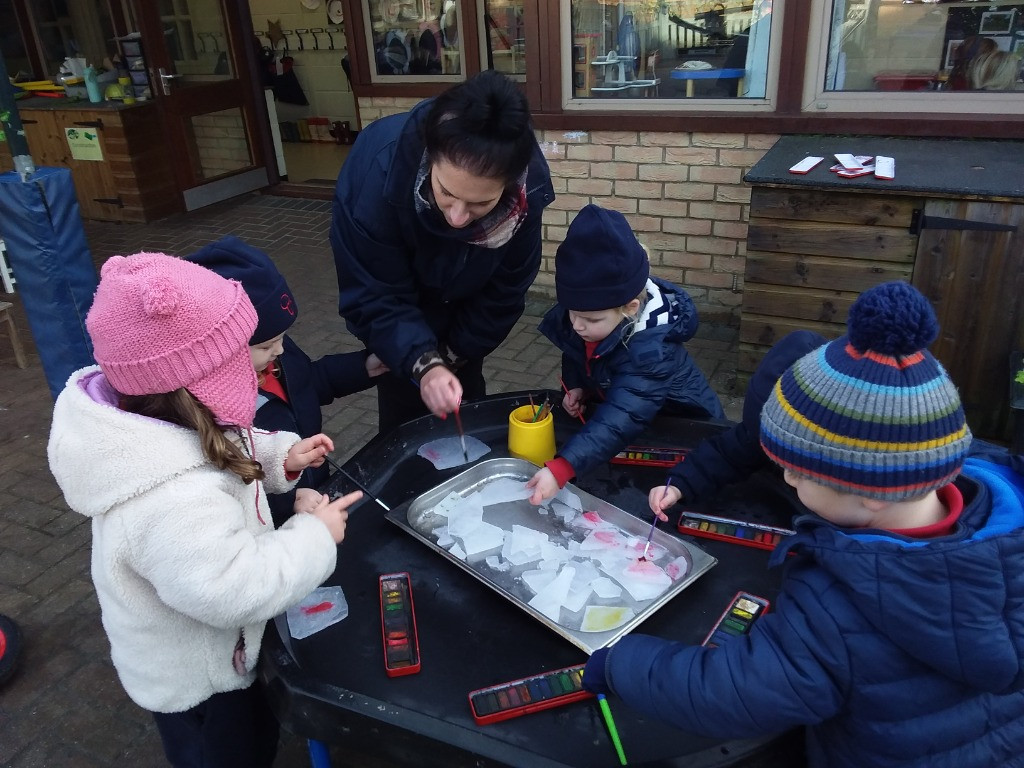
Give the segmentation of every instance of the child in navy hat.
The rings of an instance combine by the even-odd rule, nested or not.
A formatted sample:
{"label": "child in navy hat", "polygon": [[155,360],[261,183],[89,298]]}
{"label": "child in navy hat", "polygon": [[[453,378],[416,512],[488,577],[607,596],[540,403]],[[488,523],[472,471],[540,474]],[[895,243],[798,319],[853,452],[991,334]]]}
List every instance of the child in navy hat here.
{"label": "child in navy hat", "polygon": [[928,299],[905,282],[879,284],[861,295],[850,310],[847,335],[807,353],[782,375],[762,411],[761,443],[809,511],[795,521],[796,533],[773,552],[771,563],[788,565],[774,609],[753,625],[750,633],[715,647],[696,647],[633,634],[590,656],[583,682],[590,691],[615,692],[626,704],[692,732],[719,738],[747,737],[806,725],[807,764],[813,768],[884,766],[995,768],[1021,764],[1024,745],[1024,479],[1010,467],[968,455],[972,440],[956,388],[927,348],[939,331]]}
{"label": "child in navy hat", "polygon": [[[297,303],[284,278],[266,253],[233,236],[227,236],[205,246],[188,258],[226,278],[239,281],[255,307],[259,322],[249,342],[252,361],[258,375],[259,391],[254,426],[270,431],[290,431],[304,437],[319,433],[322,427],[321,407],[340,397],[367,389],[372,385],[371,378],[387,370],[378,358],[366,351],[327,355],[313,362],[286,333],[297,317]],[[330,476],[327,464],[305,470],[294,490],[284,494],[269,496],[274,525],[278,527],[293,514],[296,495],[323,485]],[[316,503],[320,496],[307,494],[311,503]]]}
{"label": "child in navy hat", "polygon": [[562,406],[573,416],[582,415],[588,402],[596,405],[582,429],[526,484],[533,492],[530,501],[535,504],[552,497],[573,477],[611,459],[647,426],[659,411],[697,418],[725,418],[715,391],[682,345],[695,334],[699,322],[693,301],[683,288],[650,275],[648,255],[622,214],[589,204],[576,216],[556,253],[555,274],[557,303],[544,317],[538,329],[563,351],[562,379],[567,390]]}

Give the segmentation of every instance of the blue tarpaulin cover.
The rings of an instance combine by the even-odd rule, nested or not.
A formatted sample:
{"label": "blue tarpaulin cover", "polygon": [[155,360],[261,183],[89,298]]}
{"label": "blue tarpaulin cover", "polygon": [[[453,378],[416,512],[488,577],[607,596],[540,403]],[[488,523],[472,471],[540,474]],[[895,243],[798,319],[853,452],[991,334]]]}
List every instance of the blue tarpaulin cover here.
{"label": "blue tarpaulin cover", "polygon": [[14,171],[0,174],[0,236],[4,241],[51,393],[55,399],[74,370],[94,363],[91,344],[85,326],[85,317],[91,305],[98,282],[96,270],[85,238],[70,170],[63,168],[38,168],[26,182]]}

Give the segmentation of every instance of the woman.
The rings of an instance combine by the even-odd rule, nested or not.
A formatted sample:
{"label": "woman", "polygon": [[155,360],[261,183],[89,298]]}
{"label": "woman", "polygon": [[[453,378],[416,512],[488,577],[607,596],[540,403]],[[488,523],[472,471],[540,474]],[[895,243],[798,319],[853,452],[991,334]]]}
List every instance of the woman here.
{"label": "woman", "polygon": [[486,71],[405,113],[376,120],[360,134],[337,180],[330,237],[339,282],[339,310],[351,331],[391,369],[378,379],[379,428],[382,434],[408,420],[430,412],[444,419],[463,400],[484,396],[483,359],[504,340],[525,308],[525,295],[538,271],[541,258],[541,211],[555,198],[549,171],[533,133],[528,104],[513,81],[494,71]]}

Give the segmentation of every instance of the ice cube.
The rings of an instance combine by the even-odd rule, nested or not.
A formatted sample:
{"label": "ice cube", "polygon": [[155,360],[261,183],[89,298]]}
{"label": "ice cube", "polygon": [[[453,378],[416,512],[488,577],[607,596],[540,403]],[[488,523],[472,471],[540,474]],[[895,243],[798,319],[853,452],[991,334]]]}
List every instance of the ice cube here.
{"label": "ice cube", "polygon": [[466,555],[465,551],[461,548],[457,542],[447,551],[462,561],[466,559]]}
{"label": "ice cube", "polygon": [[659,595],[672,584],[672,580],[664,570],[654,562],[636,560],[631,562],[614,575],[616,579],[636,601],[640,601],[653,599]]}
{"label": "ice cube", "polygon": [[562,487],[558,492],[554,498],[554,500],[562,503],[573,510],[582,511],[582,503],[579,496],[565,487]]}
{"label": "ice cube", "polygon": [[498,555],[490,555],[485,558],[486,565],[492,569],[500,572],[504,572],[510,570],[510,563],[501,559]]}
{"label": "ice cube", "polygon": [[497,550],[502,547],[506,533],[501,528],[487,523],[481,522],[461,537],[463,546],[468,557],[473,557],[481,553],[491,550]]}
{"label": "ice cube", "polygon": [[679,556],[668,563],[665,567],[666,574],[673,580],[677,580],[687,575],[690,569],[690,563],[689,559],[683,556]]}
{"label": "ice cube", "polygon": [[521,578],[525,585],[535,594],[539,593],[545,587],[555,580],[558,572],[549,570],[530,570],[523,572]]}
{"label": "ice cube", "polygon": [[580,631],[589,632],[602,632],[617,628],[634,617],[635,613],[632,609],[626,606],[588,606],[584,615]]}
{"label": "ice cube", "polygon": [[580,551],[592,553],[595,551],[614,551],[621,552],[625,549],[627,541],[626,537],[616,530],[601,529],[591,531],[580,545]]}
{"label": "ice cube", "polygon": [[594,592],[599,598],[608,599],[614,599],[619,597],[622,592],[622,588],[609,578],[602,576],[595,579],[591,582],[591,586]]}
{"label": "ice cube", "polygon": [[565,602],[575,571],[573,567],[565,566],[553,581],[538,592],[528,603],[532,607],[555,622],[559,621],[561,607]]}

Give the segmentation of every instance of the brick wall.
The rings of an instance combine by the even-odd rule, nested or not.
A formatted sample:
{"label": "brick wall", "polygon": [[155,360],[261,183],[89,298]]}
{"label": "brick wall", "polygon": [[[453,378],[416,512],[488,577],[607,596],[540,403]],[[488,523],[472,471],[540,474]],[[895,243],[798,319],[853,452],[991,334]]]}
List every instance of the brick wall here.
{"label": "brick wall", "polygon": [[241,110],[237,108],[195,116],[191,119],[203,177],[208,178],[224,173],[245,168],[250,164],[250,157]]}
{"label": "brick wall", "polygon": [[[576,212],[590,202],[623,212],[650,254],[654,274],[684,286],[692,294],[704,321],[738,329],[742,295],[750,188],[742,180],[744,174],[779,138],[773,134],[732,134],[617,131],[538,131],[538,139],[550,166],[557,199],[544,213],[544,261],[534,287],[538,292],[554,297],[554,254]],[[380,117],[410,109],[418,99],[376,98],[359,100],[363,126]]]}

